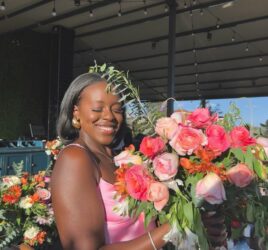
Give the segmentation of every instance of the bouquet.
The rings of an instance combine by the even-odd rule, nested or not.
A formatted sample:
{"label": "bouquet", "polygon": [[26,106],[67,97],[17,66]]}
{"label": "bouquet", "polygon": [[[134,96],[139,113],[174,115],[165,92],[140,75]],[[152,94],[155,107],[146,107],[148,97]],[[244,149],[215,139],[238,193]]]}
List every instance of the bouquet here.
{"label": "bouquet", "polygon": [[52,165],[54,160],[55,161],[56,160],[58,155],[60,151],[64,146],[64,145],[60,139],[59,137],[55,139],[50,141],[46,141],[45,146],[45,150],[46,154],[50,156],[52,160]]}
{"label": "bouquet", "polygon": [[159,118],[156,122],[154,135],[144,137],[137,152],[133,146],[126,149],[114,158],[115,164],[119,167],[116,171],[116,180],[115,187],[117,191],[116,199],[122,201],[114,209],[122,215],[138,216],[142,212],[145,216],[145,227],[154,218],[158,219],[160,224],[168,221],[173,228],[165,237],[166,241],[171,241],[180,249],[209,249],[210,245],[201,218],[202,211],[221,210],[224,216],[230,239],[239,240],[243,235],[244,229],[249,225],[254,227],[255,236],[264,240],[267,238],[266,227],[268,216],[268,203],[263,191],[267,189],[267,155],[263,146],[268,141],[262,138],[257,139],[252,137],[246,126],[238,124],[237,115],[238,110],[233,107],[232,111],[220,119],[216,113],[211,114],[208,108],[198,108],[192,112],[180,111],[174,113],[169,117]]}
{"label": "bouquet", "polygon": [[0,182],[0,248],[2,249],[6,246],[15,246],[23,243],[32,246],[36,249],[45,249],[46,245],[51,243],[53,238],[56,237],[56,230],[53,212],[51,205],[51,194],[48,187],[50,180],[50,178],[47,172],[43,171],[35,175],[31,175],[26,172],[22,172],[23,162],[13,165],[16,175],[5,176],[1,177]]}

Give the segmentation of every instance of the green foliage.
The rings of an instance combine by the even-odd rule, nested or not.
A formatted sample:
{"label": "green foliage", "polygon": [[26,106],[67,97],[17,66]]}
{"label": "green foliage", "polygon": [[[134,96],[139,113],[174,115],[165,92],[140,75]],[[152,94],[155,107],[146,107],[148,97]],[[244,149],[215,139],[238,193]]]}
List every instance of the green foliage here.
{"label": "green foliage", "polygon": [[[143,131],[143,134],[147,134],[150,135],[154,134],[154,126],[156,121],[161,115],[150,108],[149,109],[147,104],[141,101],[138,88],[136,88],[130,79],[129,74],[124,72],[116,69],[112,66],[108,66],[107,64],[99,65],[98,66],[95,61],[95,65],[89,68],[90,73],[94,72],[100,74],[102,78],[106,79],[108,84],[107,87],[107,91],[120,96],[120,101],[123,102],[125,107],[129,107],[126,109],[129,111],[128,115],[132,121],[132,124],[134,121],[137,131]],[[140,121],[135,121],[138,119]]]}

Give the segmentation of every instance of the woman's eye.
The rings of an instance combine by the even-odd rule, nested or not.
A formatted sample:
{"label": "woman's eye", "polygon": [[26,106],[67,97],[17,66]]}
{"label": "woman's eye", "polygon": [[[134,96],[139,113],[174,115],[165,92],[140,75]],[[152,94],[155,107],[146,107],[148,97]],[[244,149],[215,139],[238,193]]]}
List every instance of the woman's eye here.
{"label": "woman's eye", "polygon": [[102,112],[102,108],[93,108],[92,111],[95,112]]}
{"label": "woman's eye", "polygon": [[120,109],[113,109],[113,112],[122,114],[123,113],[123,109],[119,108]]}

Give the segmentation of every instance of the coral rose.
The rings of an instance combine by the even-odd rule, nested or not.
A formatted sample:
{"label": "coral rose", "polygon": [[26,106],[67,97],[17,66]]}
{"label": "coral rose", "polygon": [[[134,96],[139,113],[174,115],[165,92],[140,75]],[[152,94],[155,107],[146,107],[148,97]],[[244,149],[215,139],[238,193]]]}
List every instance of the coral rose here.
{"label": "coral rose", "polygon": [[201,130],[195,129],[190,127],[180,126],[179,127],[176,133],[172,139],[169,143],[174,150],[180,155],[182,155],[182,156],[187,154],[191,155],[195,149],[202,145],[203,146],[207,144],[207,140],[206,137]]}
{"label": "coral rose", "polygon": [[140,145],[140,149],[139,149],[141,153],[142,153],[146,156],[150,158],[152,158],[159,153],[162,152],[165,146],[165,144],[163,140],[159,137],[155,137],[155,138],[147,136],[145,137],[144,137]]}
{"label": "coral rose", "polygon": [[114,162],[116,166],[121,166],[123,164],[136,164],[138,165],[142,164],[142,160],[140,156],[136,155],[133,155],[130,150],[124,150],[126,151],[122,151],[121,153],[114,157]]}
{"label": "coral rose", "polygon": [[227,134],[222,126],[218,125],[210,125],[206,130],[206,132],[208,143],[207,147],[213,151],[218,155],[223,152],[227,150],[230,146],[230,140]]}
{"label": "coral rose", "polygon": [[256,140],[255,139],[251,137],[249,132],[245,127],[241,126],[236,126],[238,127],[234,127],[232,131],[230,132],[231,142],[231,146],[236,148],[237,147],[242,147],[255,144],[256,142]]}
{"label": "coral rose", "polygon": [[167,153],[163,153],[163,154],[156,156],[153,161],[153,166],[155,175],[160,179],[158,180],[164,181],[168,180],[175,176],[178,170],[179,156],[178,158],[177,154]]}
{"label": "coral rose", "polygon": [[147,195],[147,199],[150,201],[154,202],[154,206],[156,210],[161,211],[165,205],[166,205],[169,199],[169,192],[167,186],[159,182],[152,182],[149,187]]}
{"label": "coral rose", "polygon": [[222,182],[220,178],[217,174],[213,173],[208,173],[203,179],[199,180],[196,186],[196,194],[197,198],[202,198],[211,204],[221,204],[226,198],[225,190]]}
{"label": "coral rose", "polygon": [[268,138],[262,137],[258,137],[256,141],[257,143],[263,147],[267,157],[268,157]]}
{"label": "coral rose", "polygon": [[248,168],[248,166],[244,164],[240,163],[228,170],[226,174],[229,181],[239,187],[245,187],[249,185],[253,179],[254,178],[254,174],[252,170]]}
{"label": "coral rose", "polygon": [[198,108],[192,112],[188,117],[187,119],[190,121],[192,126],[198,128],[205,128],[209,126],[216,121],[217,121],[218,117],[217,114],[215,114],[211,116],[208,108]]}
{"label": "coral rose", "polygon": [[145,201],[147,200],[147,194],[150,183],[152,179],[148,174],[144,166],[140,165],[133,165],[133,166],[126,170],[125,176],[124,177],[125,179],[126,189],[129,195],[133,197],[135,199]]}
{"label": "coral rose", "polygon": [[175,132],[178,127],[178,125],[174,119],[168,117],[164,117],[157,120],[155,128],[155,132],[163,138],[171,139]]}

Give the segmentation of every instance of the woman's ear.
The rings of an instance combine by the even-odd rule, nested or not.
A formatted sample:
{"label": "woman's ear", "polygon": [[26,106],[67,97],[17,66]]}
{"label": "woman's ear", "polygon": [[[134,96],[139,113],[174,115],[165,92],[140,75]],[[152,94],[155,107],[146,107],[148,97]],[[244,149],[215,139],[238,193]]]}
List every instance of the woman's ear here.
{"label": "woman's ear", "polygon": [[79,110],[77,105],[74,105],[73,110],[73,117],[76,117],[74,118],[79,119]]}

